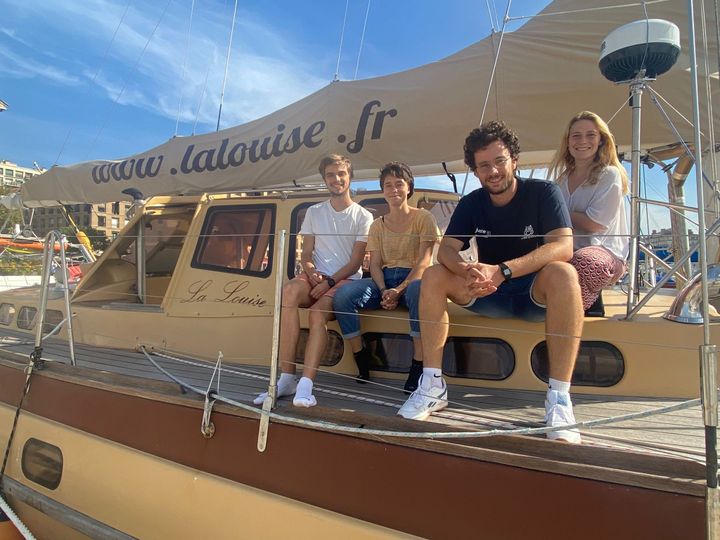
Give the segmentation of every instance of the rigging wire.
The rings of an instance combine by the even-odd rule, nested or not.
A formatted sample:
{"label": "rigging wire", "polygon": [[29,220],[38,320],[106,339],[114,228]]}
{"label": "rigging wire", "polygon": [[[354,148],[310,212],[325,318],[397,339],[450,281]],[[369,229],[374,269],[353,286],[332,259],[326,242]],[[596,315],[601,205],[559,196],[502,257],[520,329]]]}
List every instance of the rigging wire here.
{"label": "rigging wire", "polygon": [[486,6],[488,13],[489,18],[492,32],[493,33],[497,32],[496,23],[495,19],[493,16],[493,11],[491,7],[490,0],[485,0]]}
{"label": "rigging wire", "polygon": [[[710,73],[708,42],[706,23],[705,4],[704,0],[700,2],[700,8],[701,14],[700,18],[702,51],[703,53],[705,88],[707,98],[706,101],[708,125],[708,131],[710,154],[710,177],[714,179],[712,188],[716,194],[718,191],[719,181],[717,173],[715,132],[713,118],[712,91]],[[713,198],[713,209],[716,216],[720,210],[720,201],[717,196]]]}
{"label": "rigging wire", "polygon": [[219,131],[225,91],[231,53],[234,30],[235,26],[237,9],[238,5],[238,0],[235,0],[229,39],[223,80],[217,122],[216,131]]}
{"label": "rigging wire", "polygon": [[[165,16],[170,5],[173,0],[168,0],[157,22],[132,68],[130,74],[134,73],[145,53],[151,41]],[[107,116],[102,126],[91,143],[90,147],[86,155],[86,160],[88,159],[97,141],[107,126],[108,120]],[[128,85],[128,81],[126,80],[121,90],[113,101],[113,105],[116,105],[124,93]]]}
{"label": "rigging wire", "polygon": [[368,0],[362,32],[360,42],[355,70],[354,75],[354,80],[357,80],[357,78],[361,56],[362,51],[363,47],[367,24],[371,4],[371,0]]}
{"label": "rigging wire", "polygon": [[198,103],[191,135],[195,135],[199,117],[200,112],[206,93],[209,74],[212,65],[209,61],[206,71],[202,90],[199,102]]}
{"label": "rigging wire", "polygon": [[495,55],[488,85],[480,119],[477,125],[482,125],[490,95],[494,82],[498,62],[506,27],[508,21],[508,17],[511,5],[511,0],[508,1],[501,31],[497,50]]}
{"label": "rigging wire", "polygon": [[191,4],[190,17],[188,27],[184,56],[183,60],[181,82],[182,80],[181,91],[178,106],[178,110],[176,118],[176,122],[174,134],[176,138],[178,134],[180,116],[181,114],[182,104],[186,90],[187,62],[189,54],[189,47],[191,32],[194,16],[195,0],[191,0]]}
{"label": "rigging wire", "polygon": [[[123,13],[114,31],[111,39],[101,59],[97,69],[91,80],[90,85],[86,88],[85,95],[89,90],[90,86],[95,82],[113,44],[118,33],[119,29],[124,21],[130,6],[131,0],[128,0]],[[53,164],[53,166],[57,165],[65,149],[67,143],[72,133],[73,129],[74,128],[70,127],[59,152]]]}
{"label": "rigging wire", "polygon": [[347,18],[349,4],[349,0],[346,0],[345,12],[343,22],[340,39],[336,69],[333,81],[339,81],[339,73],[341,57],[343,44]]}

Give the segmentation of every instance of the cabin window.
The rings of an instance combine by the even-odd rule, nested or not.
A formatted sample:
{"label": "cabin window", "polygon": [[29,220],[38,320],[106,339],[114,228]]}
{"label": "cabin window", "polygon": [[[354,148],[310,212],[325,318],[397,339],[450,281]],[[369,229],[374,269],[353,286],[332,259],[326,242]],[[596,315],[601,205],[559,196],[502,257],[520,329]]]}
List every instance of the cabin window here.
{"label": "cabin window", "polygon": [[294,208],[291,214],[291,232],[289,242],[289,250],[287,274],[290,279],[302,273],[301,261],[302,249],[302,239],[298,234],[300,230],[308,208],[317,202],[307,202],[300,204]]}
{"label": "cabin window", "polygon": [[62,477],[63,465],[63,454],[59,447],[34,438],[28,439],[23,448],[21,462],[22,471],[26,478],[48,489],[53,490],[59,486]]}
{"label": "cabin window", "polygon": [[[514,370],[515,364],[514,352],[508,343],[502,340],[493,338],[449,337],[443,351],[443,373],[453,377],[490,380],[503,380],[510,376]],[[370,351],[373,359],[372,370],[405,373],[409,371],[413,354],[412,338],[408,334],[366,333],[364,337],[366,346]]]}
{"label": "cabin window", "polygon": [[[572,385],[603,387],[610,387],[620,382],[624,375],[624,359],[621,352],[612,344],[600,341],[582,341],[579,350],[572,379]],[[534,374],[544,382],[548,383],[548,358],[546,341],[542,341],[534,348],[531,355],[531,364]]]}
{"label": "cabin window", "polygon": [[17,317],[17,326],[22,329],[29,330],[33,328],[35,321],[35,317],[37,310],[35,307],[23,306],[20,310]]}
{"label": "cabin window", "polygon": [[13,304],[6,303],[2,303],[0,306],[0,324],[5,325],[9,325],[12,323],[15,313],[15,308]]}
{"label": "cabin window", "polygon": [[[334,366],[340,361],[344,353],[344,345],[342,336],[334,330],[328,330],[328,340],[326,348],[320,360],[320,366]],[[304,355],[309,334],[308,329],[301,329],[296,349],[296,362],[300,364],[304,364]]]}
{"label": "cabin window", "polygon": [[192,265],[196,268],[205,268],[211,270],[266,277],[271,274],[275,226],[275,205],[243,205],[241,206],[220,206],[212,208],[208,211],[197,246]]}

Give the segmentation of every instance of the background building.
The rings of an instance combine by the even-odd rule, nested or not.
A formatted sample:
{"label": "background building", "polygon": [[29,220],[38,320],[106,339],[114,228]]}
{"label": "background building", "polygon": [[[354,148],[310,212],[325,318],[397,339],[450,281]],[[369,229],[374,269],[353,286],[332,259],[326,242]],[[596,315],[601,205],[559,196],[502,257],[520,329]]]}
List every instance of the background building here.
{"label": "background building", "polygon": [[[127,212],[131,205],[131,202],[107,202],[109,203],[69,205],[68,209],[79,228],[84,229],[93,228],[103,233],[109,238],[114,238],[127,222]],[[33,168],[27,168],[5,160],[0,160],[0,186],[9,191],[13,191],[18,188],[28,179],[45,171],[39,167]],[[59,229],[69,226],[60,208],[37,208],[34,213],[31,229],[39,236],[43,236],[53,229]]]}

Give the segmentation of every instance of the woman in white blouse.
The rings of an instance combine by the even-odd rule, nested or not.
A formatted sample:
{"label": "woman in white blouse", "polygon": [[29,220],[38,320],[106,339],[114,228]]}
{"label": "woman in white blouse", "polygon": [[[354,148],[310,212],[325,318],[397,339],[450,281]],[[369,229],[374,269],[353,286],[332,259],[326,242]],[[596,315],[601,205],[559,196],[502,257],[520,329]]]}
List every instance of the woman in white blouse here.
{"label": "woman in white blouse", "polygon": [[574,255],[571,262],[578,271],[584,306],[586,310],[596,301],[603,287],[611,285],[618,281],[626,271],[626,261],[629,249],[629,235],[624,197],[629,192],[627,173],[619,161],[613,136],[605,122],[595,113],[584,111],[571,118],[549,169],[549,175],[556,178],[570,213],[574,235]]}

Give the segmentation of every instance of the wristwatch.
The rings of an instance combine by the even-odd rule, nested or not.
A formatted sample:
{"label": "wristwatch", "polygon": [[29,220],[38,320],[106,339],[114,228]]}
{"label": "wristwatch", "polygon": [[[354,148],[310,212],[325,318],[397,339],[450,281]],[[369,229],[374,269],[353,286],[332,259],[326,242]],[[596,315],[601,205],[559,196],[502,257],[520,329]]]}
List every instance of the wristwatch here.
{"label": "wristwatch", "polygon": [[498,265],[500,269],[504,279],[507,283],[512,277],[512,271],[506,264],[501,262]]}
{"label": "wristwatch", "polygon": [[330,288],[334,287],[336,285],[336,281],[330,276],[326,276],[326,280]]}

